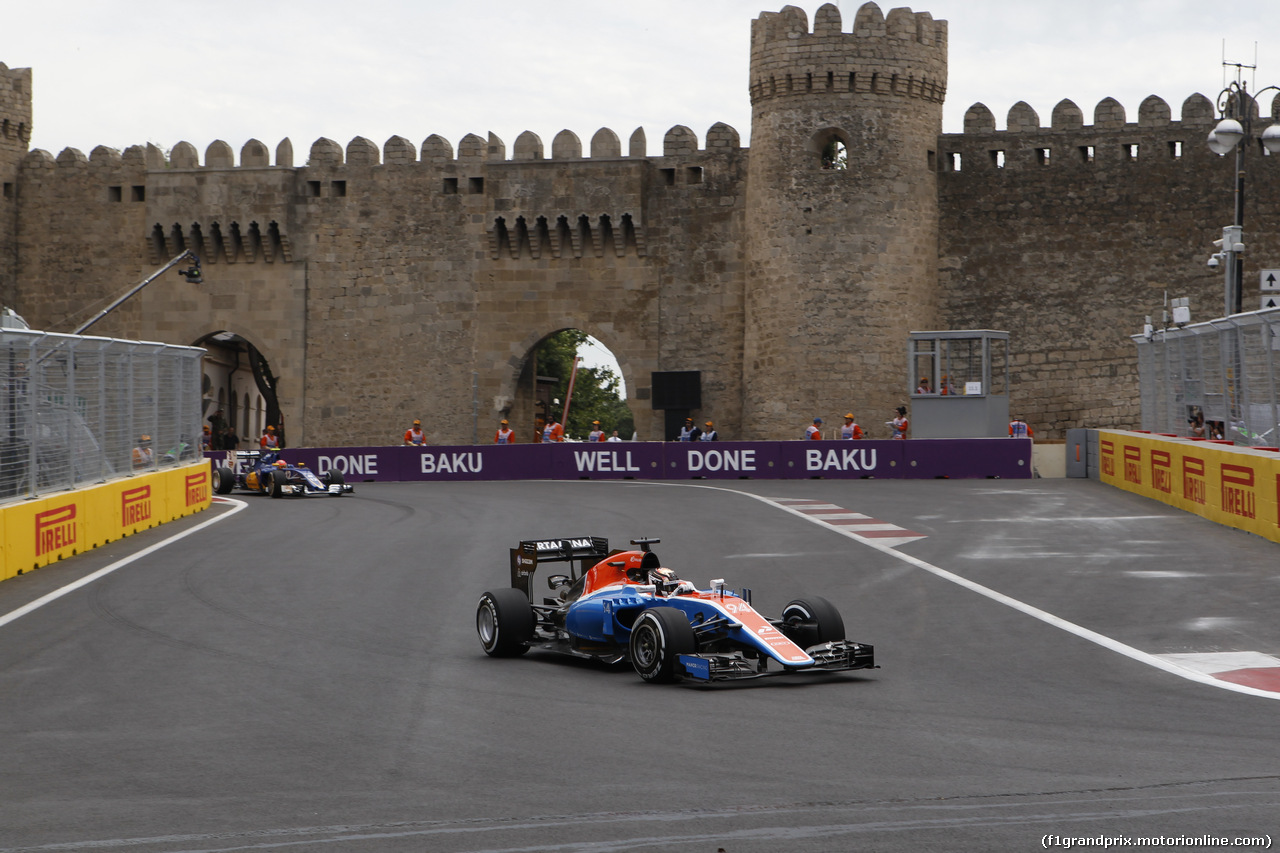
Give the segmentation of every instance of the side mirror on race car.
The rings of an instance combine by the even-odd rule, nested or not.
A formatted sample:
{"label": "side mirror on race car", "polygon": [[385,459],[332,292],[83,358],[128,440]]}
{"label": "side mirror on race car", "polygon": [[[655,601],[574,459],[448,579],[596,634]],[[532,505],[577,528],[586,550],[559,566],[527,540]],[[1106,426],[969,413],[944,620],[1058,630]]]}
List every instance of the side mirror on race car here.
{"label": "side mirror on race car", "polygon": [[554,575],[550,575],[547,579],[547,584],[550,589],[555,590],[568,585],[572,582],[567,575],[559,574]]}

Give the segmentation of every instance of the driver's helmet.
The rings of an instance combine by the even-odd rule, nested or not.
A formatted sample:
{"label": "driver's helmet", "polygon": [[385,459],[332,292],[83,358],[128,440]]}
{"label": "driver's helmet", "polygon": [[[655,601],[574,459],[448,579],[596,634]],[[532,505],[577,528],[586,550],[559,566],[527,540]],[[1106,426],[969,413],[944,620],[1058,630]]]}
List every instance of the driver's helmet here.
{"label": "driver's helmet", "polygon": [[285,468],[287,464],[284,460],[278,460],[273,463],[273,467],[278,468]]}
{"label": "driver's helmet", "polygon": [[669,568],[662,567],[651,569],[649,573],[649,581],[656,584],[660,583],[665,584],[673,583],[679,580],[675,572]]}
{"label": "driver's helmet", "polygon": [[682,582],[676,573],[670,568],[661,567],[649,569],[648,582],[654,585],[656,590],[660,595],[671,594],[680,588]]}

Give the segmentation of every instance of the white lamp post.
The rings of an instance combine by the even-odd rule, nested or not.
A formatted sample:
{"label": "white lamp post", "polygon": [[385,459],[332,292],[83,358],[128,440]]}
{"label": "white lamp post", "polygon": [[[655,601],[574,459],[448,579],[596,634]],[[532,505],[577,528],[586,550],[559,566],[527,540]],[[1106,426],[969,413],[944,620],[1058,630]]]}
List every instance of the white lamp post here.
{"label": "white lamp post", "polygon": [[[1219,94],[1218,105],[1222,118],[1208,136],[1207,143],[1211,151],[1221,156],[1235,150],[1236,158],[1233,224],[1223,228],[1222,238],[1213,242],[1221,250],[1209,258],[1208,265],[1213,271],[1222,266],[1225,277],[1224,316],[1242,312],[1242,293],[1244,188],[1244,153],[1253,140],[1253,123],[1256,106],[1256,95],[1251,95],[1243,82],[1233,82]],[[1268,155],[1280,153],[1280,125],[1273,123],[1264,130],[1259,138]],[[1259,91],[1275,90],[1280,93],[1280,87],[1270,86]]]}

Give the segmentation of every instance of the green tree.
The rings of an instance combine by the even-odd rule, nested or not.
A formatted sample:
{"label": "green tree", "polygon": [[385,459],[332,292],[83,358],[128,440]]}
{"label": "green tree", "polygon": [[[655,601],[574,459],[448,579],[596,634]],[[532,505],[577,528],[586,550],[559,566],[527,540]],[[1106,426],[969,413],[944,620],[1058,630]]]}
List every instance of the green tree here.
{"label": "green tree", "polygon": [[[580,368],[575,381],[568,422],[563,424],[566,436],[585,441],[593,427],[592,421],[599,420],[607,435],[616,429],[622,438],[630,438],[634,431],[634,420],[629,408],[621,395],[620,380],[613,372],[602,368]],[[578,347],[586,343],[588,336],[579,330],[569,329],[550,335],[541,342],[535,350],[537,367],[539,375],[556,377],[557,383],[554,396],[562,402],[554,414],[562,415],[563,405],[567,397],[569,381]]]}

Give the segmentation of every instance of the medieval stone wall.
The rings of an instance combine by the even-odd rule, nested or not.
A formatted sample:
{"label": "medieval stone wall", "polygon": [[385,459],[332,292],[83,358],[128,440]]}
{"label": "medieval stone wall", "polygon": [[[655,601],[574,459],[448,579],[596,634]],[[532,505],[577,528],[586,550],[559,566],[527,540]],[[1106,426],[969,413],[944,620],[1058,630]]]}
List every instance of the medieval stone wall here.
{"label": "medieval stone wall", "polygon": [[[1150,96],[1131,122],[1118,102],[1108,98],[1095,107],[1090,125],[1074,102],[1062,101],[1046,127],[1024,102],[1009,110],[1005,130],[997,130],[990,110],[980,103],[968,109],[964,132],[940,138],[940,288],[945,324],[951,328],[995,328],[1012,332],[1012,406],[1040,432],[1056,435],[1073,426],[1130,427],[1139,423],[1137,363],[1130,335],[1140,332],[1144,315],[1153,315],[1158,325],[1164,297],[1190,297],[1194,320],[1204,320],[1224,314],[1223,277],[1205,266],[1215,241],[1232,218],[1235,158],[1211,154],[1204,142],[1216,119],[1213,105],[1199,94],[1185,100],[1176,120],[1166,102]],[[1280,267],[1280,159],[1263,156],[1261,148],[1246,153],[1246,171],[1244,310],[1259,308],[1258,270]]]}
{"label": "medieval stone wall", "polygon": [[[753,128],[747,213],[748,309],[744,385],[749,413],[762,436],[800,438],[813,416],[835,425],[850,410],[876,437],[889,437],[883,424],[906,399],[904,362],[907,332],[936,323],[938,201],[935,175],[937,142],[946,83],[947,24],[900,8],[884,17],[874,3],[862,6],[846,34],[838,10],[830,4],[819,9],[811,30],[804,12],[794,7],[762,15],[753,23],[751,77]],[[829,163],[823,157],[832,145],[843,146],[843,158]]]}
{"label": "medieval stone wall", "polygon": [[[166,153],[151,146],[52,153],[26,150],[31,120],[31,71],[0,66],[0,177],[0,298],[38,328],[67,332],[177,253],[190,248],[204,261],[204,283],[193,286],[172,273],[93,327],[94,334],[190,344],[225,330],[262,351],[279,378],[280,403],[291,444],[395,444],[409,421],[421,417],[433,444],[489,440],[496,420],[506,415],[527,441],[534,414],[532,348],[550,333],[574,327],[598,338],[617,355],[641,439],[661,438],[662,414],[650,409],[652,371],[701,370],[703,405],[696,417],[714,420],[723,439],[797,438],[813,415],[834,419],[852,409],[875,436],[895,405],[909,401],[906,333],[937,328],[1008,330],[1013,361],[1012,405],[1042,436],[1059,437],[1068,426],[1127,427],[1137,423],[1136,357],[1129,338],[1168,296],[1190,296],[1196,320],[1221,314],[1223,282],[1204,263],[1230,214],[1234,162],[1203,149],[1215,108],[1200,95],[1183,102],[1177,119],[1159,98],[1144,101],[1132,122],[1111,98],[1096,106],[1090,125],[1074,103],[1059,103],[1046,127],[1025,103],[1012,107],[1003,130],[981,103],[968,110],[963,134],[941,134],[948,24],[923,13],[864,5],[847,24],[829,3],[809,18],[796,7],[764,13],[753,24],[748,86],[753,106],[752,149],[729,126],[714,124],[702,140],[686,126],[669,129],[652,157],[641,129],[625,142],[605,127],[587,141],[565,130],[549,143],[527,132],[513,142],[468,135],[454,149],[444,138],[316,141],[298,165],[288,139],[272,150],[252,139],[237,152],[220,140],[201,153],[185,141]],[[1280,266],[1279,161],[1250,150],[1246,221],[1245,308],[1257,306],[1257,270]],[[844,151],[837,168],[823,158],[833,143]]]}
{"label": "medieval stone wall", "polygon": [[31,131],[32,108],[31,69],[10,69],[0,61],[0,296],[11,293],[16,281],[17,244],[16,237],[18,198],[18,176],[19,164],[26,153]]}

